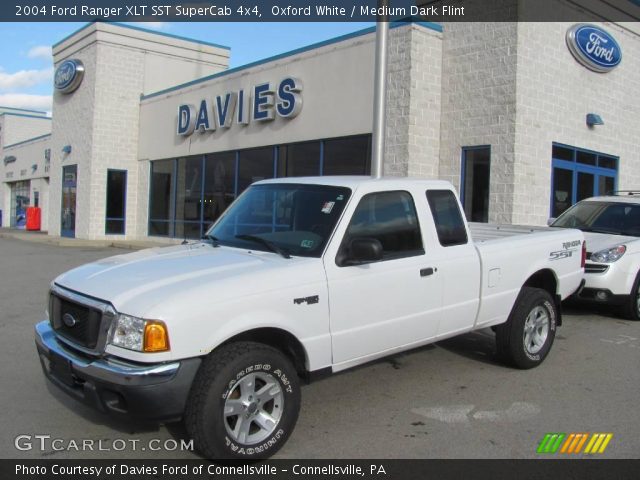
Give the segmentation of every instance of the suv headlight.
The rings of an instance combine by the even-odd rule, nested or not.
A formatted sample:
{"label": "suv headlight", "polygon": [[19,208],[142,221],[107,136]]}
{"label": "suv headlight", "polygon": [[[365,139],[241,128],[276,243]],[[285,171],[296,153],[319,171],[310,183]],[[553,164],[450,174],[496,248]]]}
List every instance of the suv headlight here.
{"label": "suv headlight", "polygon": [[591,255],[591,260],[596,262],[605,263],[612,263],[617,261],[623,256],[626,251],[626,245],[619,245],[614,247],[596,252]]}
{"label": "suv headlight", "polygon": [[159,352],[170,350],[169,343],[168,332],[164,322],[152,320],[146,320],[128,315],[122,314],[118,314],[111,327],[109,335],[109,344],[131,350],[143,352]]}

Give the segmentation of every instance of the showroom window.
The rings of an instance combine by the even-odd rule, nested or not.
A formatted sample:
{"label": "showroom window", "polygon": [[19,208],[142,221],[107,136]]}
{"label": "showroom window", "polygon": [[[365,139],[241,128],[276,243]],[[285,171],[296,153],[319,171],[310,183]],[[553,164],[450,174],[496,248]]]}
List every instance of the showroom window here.
{"label": "showroom window", "polygon": [[465,214],[468,221],[477,222],[488,222],[490,178],[490,146],[478,146],[476,147],[463,147],[462,152],[462,165],[461,198]]}
{"label": "showroom window", "polygon": [[106,207],[105,230],[105,234],[124,234],[125,230],[127,174],[127,170],[113,170],[109,169],[107,172],[107,190]]}
{"label": "showroom window", "polygon": [[551,217],[557,217],[572,205],[583,199],[594,196],[610,194],[614,192],[617,185],[619,162],[619,158],[615,156],[560,144],[553,142],[552,154]]}
{"label": "showroom window", "polygon": [[151,162],[150,200],[149,205],[149,236],[200,238],[235,198],[254,182],[276,176],[283,177],[329,175],[365,175],[370,173],[371,134],[356,136],[265,147],[192,156]]}

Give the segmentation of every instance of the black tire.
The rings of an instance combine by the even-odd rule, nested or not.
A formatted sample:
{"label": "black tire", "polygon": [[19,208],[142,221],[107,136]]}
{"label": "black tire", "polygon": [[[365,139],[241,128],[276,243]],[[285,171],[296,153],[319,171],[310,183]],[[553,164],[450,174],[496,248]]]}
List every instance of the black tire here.
{"label": "black tire", "polygon": [[626,319],[634,321],[640,320],[640,271],[635,280],[628,299],[626,303],[621,307],[620,312],[622,316]]}
{"label": "black tire", "polygon": [[[284,445],[295,427],[300,407],[300,388],[297,373],[287,358],[279,351],[267,345],[251,342],[239,342],[226,345],[214,351],[205,359],[198,372],[192,386],[184,417],[185,427],[193,439],[197,450],[209,459],[239,459],[250,460],[270,457]],[[271,399],[261,404],[259,393],[265,389],[269,391],[261,395]],[[225,405],[229,412],[239,410],[243,414],[225,416]],[[265,414],[278,421],[265,421]],[[252,391],[254,395],[252,402],[247,394]],[[267,424],[269,428],[264,428],[260,423]],[[234,437],[234,431],[240,432]]]}
{"label": "black tire", "polygon": [[[548,354],[554,341],[557,324],[557,307],[550,294],[545,290],[529,287],[523,287],[517,299],[506,323],[499,325],[496,330],[496,342],[498,358],[508,364],[521,369],[529,369],[537,366],[542,363]],[[525,326],[529,326],[528,319],[531,315],[530,323],[539,322],[540,326],[530,330],[530,337],[525,336]],[[533,338],[541,341],[533,345],[531,340]],[[544,328],[546,322],[546,335],[542,335]]]}

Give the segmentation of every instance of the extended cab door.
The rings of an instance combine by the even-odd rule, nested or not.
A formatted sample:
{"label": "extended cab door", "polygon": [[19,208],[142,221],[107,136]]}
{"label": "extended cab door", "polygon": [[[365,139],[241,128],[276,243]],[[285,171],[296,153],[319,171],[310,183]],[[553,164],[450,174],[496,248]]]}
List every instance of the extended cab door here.
{"label": "extended cab door", "polygon": [[[330,313],[334,365],[346,367],[394,348],[417,343],[435,337],[438,330],[438,320],[442,299],[442,286],[435,273],[436,268],[431,260],[432,253],[425,247],[413,195],[406,191],[385,191],[365,194],[355,206],[351,205],[344,217],[350,220],[342,222],[324,259],[329,291]],[[383,252],[380,260],[358,265],[346,265],[340,260],[346,256],[354,238],[374,238],[382,244]]]}
{"label": "extended cab door", "polygon": [[425,223],[428,227],[434,228],[432,247],[434,262],[438,264],[438,277],[443,289],[443,302],[441,319],[438,330],[438,337],[446,337],[469,330],[474,326],[478,311],[480,299],[481,268],[479,255],[468,233],[468,229],[458,201],[453,191],[446,189],[431,189],[426,191],[426,204],[423,213],[433,222]]}

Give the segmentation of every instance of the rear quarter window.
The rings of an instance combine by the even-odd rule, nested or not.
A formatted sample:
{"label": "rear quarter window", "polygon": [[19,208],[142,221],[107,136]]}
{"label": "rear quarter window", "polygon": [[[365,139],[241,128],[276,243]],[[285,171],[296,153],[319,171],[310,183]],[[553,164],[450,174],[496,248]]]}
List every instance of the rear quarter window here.
{"label": "rear quarter window", "polygon": [[468,243],[468,237],[467,232],[462,215],[455,196],[451,190],[428,190],[426,194],[435,225],[440,244],[445,247],[466,244]]}

